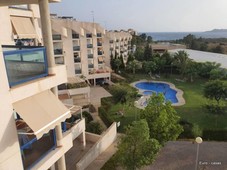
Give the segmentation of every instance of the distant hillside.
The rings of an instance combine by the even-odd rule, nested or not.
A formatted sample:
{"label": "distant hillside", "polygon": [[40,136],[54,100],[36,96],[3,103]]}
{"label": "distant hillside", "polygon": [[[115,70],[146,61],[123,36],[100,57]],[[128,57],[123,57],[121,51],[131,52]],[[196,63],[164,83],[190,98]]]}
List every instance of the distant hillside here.
{"label": "distant hillside", "polygon": [[223,32],[227,32],[227,29],[212,29],[214,30],[206,31],[204,32],[206,33],[210,33],[215,32],[213,33],[221,32],[219,33]]}

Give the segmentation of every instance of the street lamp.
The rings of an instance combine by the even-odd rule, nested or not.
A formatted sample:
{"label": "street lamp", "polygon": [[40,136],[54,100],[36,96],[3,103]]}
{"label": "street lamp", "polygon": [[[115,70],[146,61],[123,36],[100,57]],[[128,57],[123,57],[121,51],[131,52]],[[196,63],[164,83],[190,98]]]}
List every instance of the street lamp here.
{"label": "street lamp", "polygon": [[196,160],[195,170],[197,170],[198,163],[199,149],[199,143],[200,145],[203,141],[201,137],[197,137],[195,140],[196,144],[197,142],[197,147]]}

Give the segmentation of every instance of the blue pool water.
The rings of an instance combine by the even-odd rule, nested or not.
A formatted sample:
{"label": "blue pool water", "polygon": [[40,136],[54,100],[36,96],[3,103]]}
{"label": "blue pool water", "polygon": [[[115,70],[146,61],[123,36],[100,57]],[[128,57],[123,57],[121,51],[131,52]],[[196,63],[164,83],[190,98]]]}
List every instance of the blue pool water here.
{"label": "blue pool water", "polygon": [[165,97],[166,101],[171,101],[173,103],[177,103],[178,101],[176,95],[177,92],[175,90],[171,89],[169,85],[164,83],[160,83],[146,82],[141,82],[134,85],[139,89],[144,90],[146,90],[142,93],[145,95],[153,95],[151,94],[155,92],[158,93],[163,93]]}

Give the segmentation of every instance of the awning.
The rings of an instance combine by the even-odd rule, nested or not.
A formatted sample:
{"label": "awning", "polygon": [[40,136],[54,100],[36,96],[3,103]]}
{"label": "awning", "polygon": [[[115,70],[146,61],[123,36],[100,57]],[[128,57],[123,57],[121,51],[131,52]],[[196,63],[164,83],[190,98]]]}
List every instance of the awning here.
{"label": "awning", "polygon": [[103,60],[104,62],[103,57],[99,57],[98,60],[99,62],[103,62]]}
{"label": "awning", "polygon": [[25,38],[38,38],[37,34],[36,33],[35,29],[30,19],[31,18],[21,17],[16,17],[12,16],[11,19],[11,21],[13,25],[14,29],[16,33],[19,37],[20,39]]}
{"label": "awning", "polygon": [[17,102],[13,103],[13,107],[15,110],[33,131],[37,138],[37,139],[41,138],[43,134],[44,134],[50,131],[48,130],[54,129],[56,125],[58,125],[66,119],[70,117],[71,117],[70,110],[66,108],[62,102],[49,90],[40,93],[22,100]]}

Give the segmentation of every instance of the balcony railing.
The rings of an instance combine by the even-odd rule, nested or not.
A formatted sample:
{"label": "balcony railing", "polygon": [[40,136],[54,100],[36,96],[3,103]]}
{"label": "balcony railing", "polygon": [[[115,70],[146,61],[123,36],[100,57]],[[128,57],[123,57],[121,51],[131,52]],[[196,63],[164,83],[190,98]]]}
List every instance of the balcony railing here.
{"label": "balcony railing", "polygon": [[99,46],[102,46],[102,42],[97,42],[98,47]]}
{"label": "balcony railing", "polygon": [[79,34],[72,34],[72,38],[75,39],[79,39]]}
{"label": "balcony railing", "polygon": [[87,35],[86,33],[86,38],[92,38],[92,34],[88,33]]}
{"label": "balcony railing", "polygon": [[98,55],[103,55],[103,51],[98,51]]}
{"label": "balcony railing", "polygon": [[59,34],[54,34],[56,35],[52,35],[52,39],[55,40],[62,40],[61,35]]}
{"label": "balcony railing", "polygon": [[102,34],[101,33],[97,33],[97,37],[102,37]]}
{"label": "balcony railing", "polygon": [[48,74],[48,68],[46,54],[46,49],[43,47],[30,47],[6,46],[2,46],[3,48],[4,62],[5,60],[6,70],[10,87],[30,81],[36,79],[47,76]]}
{"label": "balcony railing", "polygon": [[93,44],[87,44],[87,48],[93,48]]}
{"label": "balcony railing", "polygon": [[18,134],[19,141],[22,159],[24,167],[24,169],[30,169],[39,161],[52,150],[54,150],[56,147],[56,139],[55,132],[54,130],[50,130],[48,133],[44,134],[41,138],[37,140],[36,136],[32,135],[29,135],[22,133],[27,130],[32,131],[23,120],[17,120],[16,123]]}
{"label": "balcony railing", "polygon": [[94,64],[88,64],[88,68],[94,68]]}
{"label": "balcony railing", "polygon": [[80,51],[80,46],[73,46],[73,51]]}
{"label": "balcony railing", "polygon": [[54,55],[62,55],[63,54],[63,50],[61,49],[54,49]]}
{"label": "balcony railing", "polygon": [[88,58],[92,59],[93,58],[93,54],[88,54],[88,56],[87,54]]}
{"label": "balcony railing", "polygon": [[81,69],[75,69],[75,74],[81,74],[82,73]]}
{"label": "balcony railing", "polygon": [[74,63],[80,63],[81,62],[81,58],[79,57],[74,57]]}

